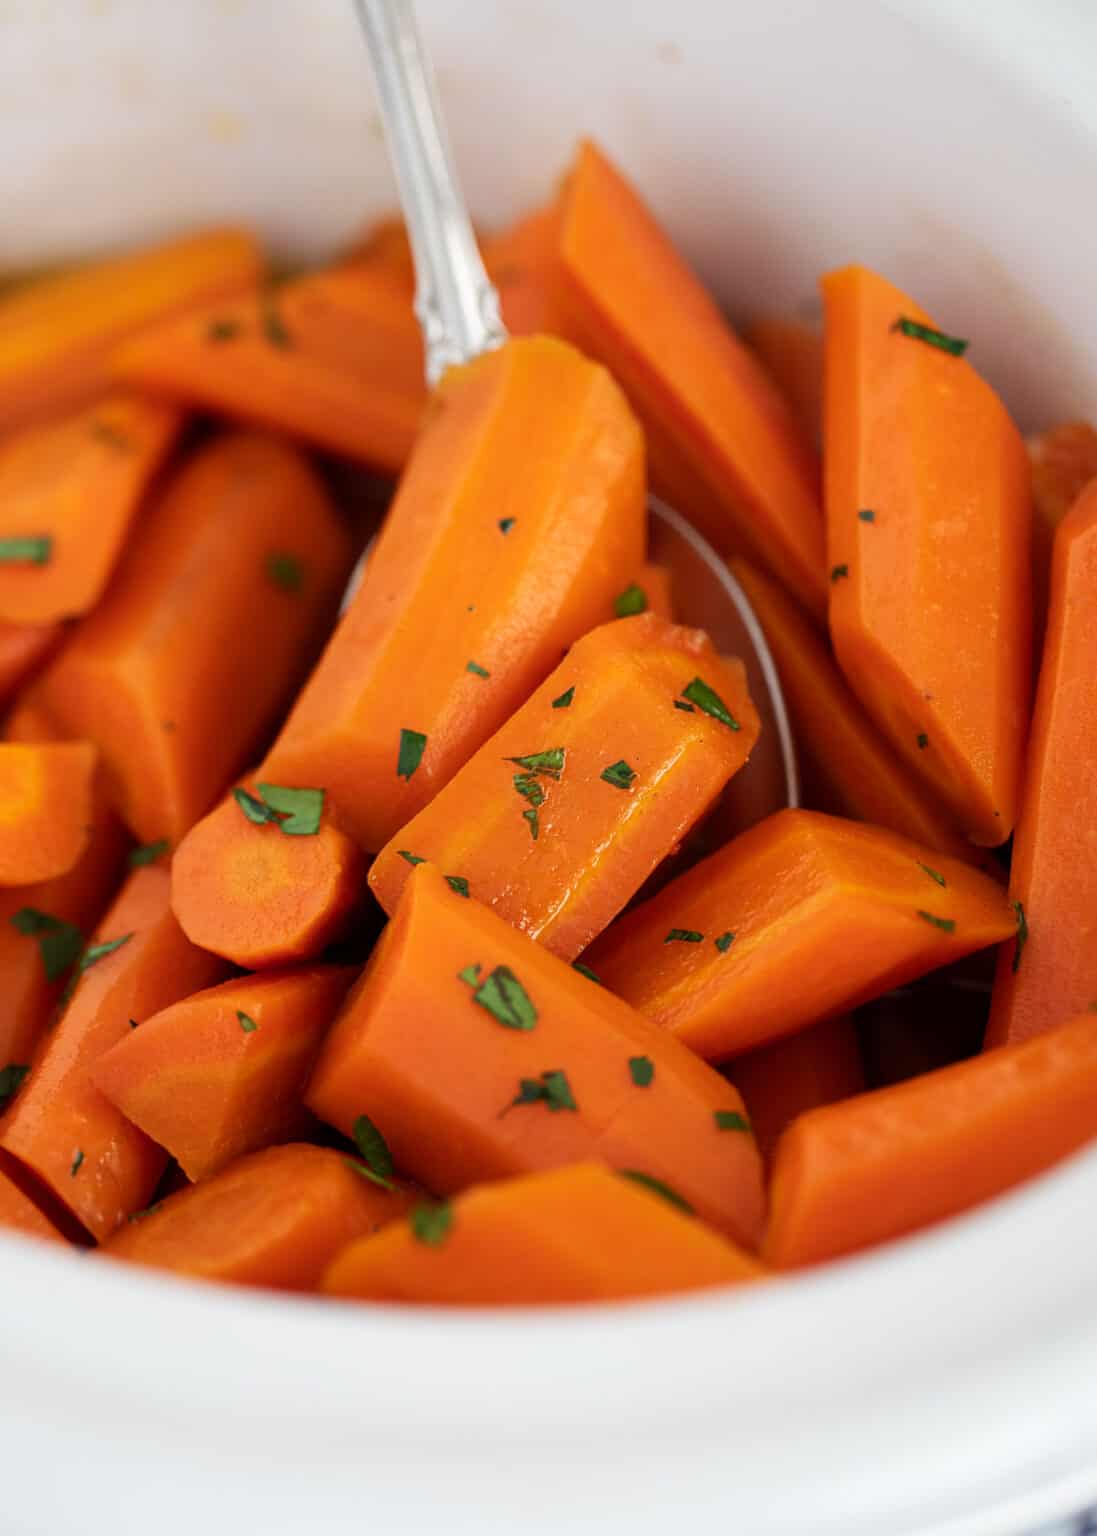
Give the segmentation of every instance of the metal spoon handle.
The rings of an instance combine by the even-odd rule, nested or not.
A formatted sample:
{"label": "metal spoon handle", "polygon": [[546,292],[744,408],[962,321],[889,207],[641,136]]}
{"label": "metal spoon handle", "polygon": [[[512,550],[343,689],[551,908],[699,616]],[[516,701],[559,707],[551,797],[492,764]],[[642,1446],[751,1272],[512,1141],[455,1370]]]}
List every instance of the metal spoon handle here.
{"label": "metal spoon handle", "polygon": [[462,195],[429,60],[422,45],[410,0],[355,0],[366,39],[386,136],[410,238],[416,275],[416,314],[424,337],[426,379],[432,387],[448,367],[500,346],[506,339],[497,293],[484,270]]}

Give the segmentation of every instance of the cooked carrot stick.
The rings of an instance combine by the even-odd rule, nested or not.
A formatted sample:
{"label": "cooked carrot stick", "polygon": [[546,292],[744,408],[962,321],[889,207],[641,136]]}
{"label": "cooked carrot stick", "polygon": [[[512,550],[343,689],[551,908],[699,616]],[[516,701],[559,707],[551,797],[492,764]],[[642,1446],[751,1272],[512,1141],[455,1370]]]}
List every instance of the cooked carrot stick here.
{"label": "cooked carrot stick", "polygon": [[806,441],[818,445],[822,437],[823,343],[819,328],[796,320],[787,315],[758,315],[745,327],[743,340],[759,359],[786,401]]}
{"label": "cooked carrot stick", "polygon": [[[173,904],[176,917],[191,941],[250,970],[293,964],[320,955],[327,946],[344,935],[365,894],[367,863],[359,848],[338,826],[326,801],[315,835],[284,836],[276,823],[253,823],[232,795],[190,829],[172,860]],[[258,797],[264,769],[242,787],[251,796]]]}
{"label": "cooked carrot stick", "polygon": [[202,1184],[176,1193],[119,1228],[102,1250],[106,1256],[206,1280],[301,1292],[314,1290],[332,1258],[352,1241],[405,1214],[412,1196],[401,1186],[385,1189],[349,1167],[350,1159],[332,1150],[301,1143],[267,1148],[235,1162]]}
{"label": "cooked carrot stick", "polygon": [[225,975],[223,962],[189,944],[170,913],[168,871],[152,865],[134,870],[79,960],[74,993],[0,1127],[0,1147],[36,1174],[99,1241],[148,1200],[166,1164],[166,1154],[126,1120],[92,1085],[89,1071],[96,1060],[144,1018]]}
{"label": "cooked carrot stick", "polygon": [[1016,940],[1000,952],[986,1042],[991,1047],[1026,1039],[1097,1003],[1097,838],[1094,825],[1094,765],[1097,760],[1097,485],[1091,485],[1062,523],[1056,536],[1051,578],[1049,616],[1030,741],[1022,812],[1014,841],[1009,890],[1019,922]]}
{"label": "cooked carrot stick", "polygon": [[323,1046],[305,1097],[313,1112],[349,1135],[364,1112],[387,1140],[395,1164],[441,1195],[455,1194],[472,1183],[594,1158],[663,1181],[705,1220],[749,1246],[757,1240],[763,1206],[760,1160],[736,1090],[717,1073],[586,975],[582,975],[477,902],[454,891],[433,865],[417,867],[359,985],[351,993]]}
{"label": "cooked carrot stick", "polygon": [[686,513],[719,549],[757,558],[820,616],[826,603],[825,554],[815,457],[765,371],[730,329],[721,313],[622,174],[589,140],[582,145],[561,197],[557,281],[566,334],[614,370],[652,437],[652,473],[656,489]]}
{"label": "cooked carrot stick", "polygon": [[22,285],[0,299],[0,431],[8,431],[85,404],[108,386],[107,357],[113,347],[145,326],[216,300],[226,300],[255,288],[263,273],[263,258],[252,234],[237,229],[215,229],[49,276]]}
{"label": "cooked carrot stick", "polygon": [[0,708],[6,707],[39,667],[43,665],[57,648],[66,632],[62,624],[36,625],[14,625],[0,621]]}
{"label": "cooked carrot stick", "polygon": [[761,1046],[735,1059],[728,1074],[743,1098],[765,1165],[771,1167],[779,1136],[792,1121],[808,1110],[864,1092],[865,1082],[855,1025],[849,1014],[842,1014]]}
{"label": "cooked carrot stick", "polygon": [[376,851],[424,805],[549,672],[567,646],[603,619],[626,573],[643,563],[643,438],[610,375],[558,340],[535,338],[515,341],[446,374],[436,394],[430,422],[410,463],[357,593],[271,752],[267,766],[276,782],[325,786],[351,833],[367,851]]}
{"label": "cooked carrot stick", "polygon": [[70,735],[87,735],[100,749],[122,815],[140,841],[177,840],[211,804],[257,749],[309,663],[330,619],[349,565],[349,540],[328,497],[300,453],[272,437],[231,434],[200,450],[177,474],[151,510],[104,603],[81,624],[41,680],[42,703]]}
{"label": "cooked carrot stick", "polygon": [[789,710],[809,807],[881,825],[932,848],[988,869],[997,867],[992,857],[965,839],[925,785],[898,757],[872,723],[838,669],[822,636],[776,583],[743,561],[732,561],[732,570],[746,593],[763,628],[778,671]]}
{"label": "cooked carrot stick", "polygon": [[562,323],[555,291],[555,273],[559,236],[559,209],[553,204],[527,214],[505,230],[481,241],[482,254],[489,276],[498,289],[503,320],[512,335],[562,334]]}
{"label": "cooked carrot stick", "polygon": [[62,420],[19,432],[0,446],[0,621],[41,626],[86,612],[98,601],[113,569],[150,480],[164,460],[180,430],[183,418],[175,408],[127,395],[115,395]]}
{"label": "cooked carrot stick", "polygon": [[412,447],[426,403],[421,340],[405,287],[385,271],[359,265],[314,273],[285,283],[272,293],[211,306],[145,332],[124,345],[111,362],[118,379],[261,426],[273,428],[388,472],[400,471]]}
{"label": "cooked carrot stick", "polygon": [[582,638],[529,700],[490,738],[437,796],[391,839],[370,867],[369,886],[391,915],[417,860],[428,860],[474,895],[564,959],[572,960],[601,932],[701,816],[747,759],[758,733],[758,720],[742,677],[724,666],[704,632],[676,627],[652,613],[605,624]]}
{"label": "cooked carrot stick", "polygon": [[0,1230],[10,1230],[60,1243],[65,1241],[63,1235],[38,1206],[0,1169]]}
{"label": "cooked carrot stick", "polygon": [[1016,926],[1004,892],[988,875],[885,830],[812,812],[787,810],[767,818],[675,880],[615,924],[585,957],[608,987],[707,1059],[722,1060],[850,1009],[880,993],[1009,936]]}
{"label": "cooked carrot stick", "polygon": [[1033,499],[1033,629],[1037,650],[1041,647],[1046,626],[1053,543],[1059,525],[1090,480],[1097,478],[1097,431],[1085,421],[1059,425],[1026,440],[1030,462]]}
{"label": "cooked carrot stick", "polygon": [[190,996],[145,1019],[94,1062],[90,1073],[95,1086],[134,1124],[175,1158],[191,1181],[203,1180],[240,1156],[282,1140],[301,1129],[303,1087],[324,1034],[353,977],[350,968],[318,967],[229,981]]}
{"label": "cooked carrot stick", "polygon": [[863,705],[905,761],[929,783],[973,841],[994,847],[1008,838],[1016,817],[1031,687],[1030,484],[1024,444],[999,399],[961,355],[964,344],[935,330],[927,315],[907,295],[864,267],[848,267],[824,277],[826,369],[825,442],[831,636],[839,663]]}
{"label": "cooked carrot stick", "polygon": [[1089,1012],[1041,1036],[902,1083],[807,1112],[787,1130],[778,1148],[765,1257],[783,1269],[822,1261],[909,1233],[963,1211],[1041,1172],[1097,1136],[1097,1016]]}
{"label": "cooked carrot stick", "polygon": [[614,598],[611,617],[621,618],[645,612],[650,612],[670,622],[674,622],[674,611],[672,589],[672,573],[668,567],[647,561],[621,589]]}
{"label": "cooked carrot stick", "polygon": [[392,214],[371,222],[343,251],[338,261],[339,267],[361,263],[385,270],[404,285],[409,299],[414,292],[414,265],[410,242],[405,222],[400,214]]}
{"label": "cooked carrot stick", "polygon": [[96,750],[87,741],[56,743],[0,743],[0,886],[26,886],[63,876],[76,865],[87,847],[91,823],[92,784],[96,766]]}
{"label": "cooked carrot stick", "polygon": [[336,1257],[323,1278],[321,1289],[332,1295],[367,1300],[463,1305],[522,1305],[617,1300],[762,1280],[766,1272],[754,1259],[650,1189],[596,1163],[583,1163],[471,1189],[449,1204],[419,1204],[406,1221],[391,1224],[378,1235],[357,1240]]}

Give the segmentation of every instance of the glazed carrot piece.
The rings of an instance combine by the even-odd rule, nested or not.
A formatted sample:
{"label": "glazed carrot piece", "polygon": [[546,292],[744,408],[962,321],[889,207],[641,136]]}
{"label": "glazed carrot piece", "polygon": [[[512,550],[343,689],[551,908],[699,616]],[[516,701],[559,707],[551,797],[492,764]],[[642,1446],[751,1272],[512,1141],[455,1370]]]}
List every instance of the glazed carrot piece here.
{"label": "glazed carrot piece", "polygon": [[822,436],[823,400],[823,341],[819,328],[782,314],[763,314],[755,317],[744,329],[743,340],[759,360],[785,399],[806,441],[818,446]]}
{"label": "glazed carrot piece", "polygon": [[737,1092],[720,1075],[593,980],[564,963],[476,901],[453,890],[437,869],[425,863],[415,869],[395,915],[321,1049],[305,1098],[314,1113],[349,1135],[359,1115],[366,1114],[386,1139],[396,1165],[442,1196],[453,1194],[475,1183],[594,1158],[662,1181],[709,1223],[749,1246],[757,1241],[763,1210],[760,1159]]}
{"label": "glazed carrot piece", "polygon": [[634,190],[597,147],[585,141],[561,195],[557,290],[567,336],[610,367],[625,389],[649,433],[654,487],[689,517],[721,552],[746,554],[760,562],[820,616],[826,604],[825,552],[815,457],[766,372],[739,339]]}
{"label": "glazed carrot piece", "polygon": [[99,601],[151,479],[166,457],[182,426],[182,416],[174,407],[117,394],[62,420],[15,434],[0,447],[0,621],[39,626],[84,613]]}
{"label": "glazed carrot piece", "polygon": [[167,1162],[166,1154],[120,1114],[92,1085],[90,1071],[95,1061],[145,1017],[224,977],[224,962],[190,945],[170,913],[168,872],[157,866],[134,869],[80,959],[75,989],[15,1101],[0,1124],[0,1147],[34,1173],[100,1242],[129,1215],[146,1204]]}
{"label": "glazed carrot piece", "polygon": [[354,1240],[405,1214],[410,1194],[399,1185],[387,1190],[359,1175],[340,1152],[304,1144],[291,1144],[268,1148],[238,1160],[202,1184],[175,1193],[144,1214],[122,1226],[101,1250],[106,1256],[206,1280],[299,1292],[314,1291],[332,1258]]}
{"label": "glazed carrot piece", "polygon": [[669,622],[674,622],[674,610],[672,590],[672,574],[668,567],[647,561],[622,588],[613,600],[612,617],[622,618],[645,612],[650,612]]}
{"label": "glazed carrot piece", "polygon": [[1073,422],[1056,426],[1025,440],[1030,462],[1033,499],[1033,630],[1037,648],[1041,646],[1046,627],[1053,544],[1058,527],[1087,484],[1097,476],[1097,431],[1086,422]]}
{"label": "glazed carrot piece", "polygon": [[96,749],[86,741],[53,743],[0,743],[0,886],[24,886],[61,877],[75,866],[87,847],[91,821],[92,785],[96,767]]}
{"label": "glazed carrot piece", "polygon": [[178,840],[226,787],[269,731],[313,656],[334,609],[350,563],[350,542],[321,484],[298,451],[272,437],[230,434],[199,450],[175,476],[150,512],[105,601],[82,623],[41,680],[41,702],[69,735],[85,735],[99,747],[121,814],[140,841]]}
{"label": "glazed carrot piece", "polygon": [[151,324],[216,300],[225,300],[254,289],[262,277],[264,262],[254,237],[246,231],[227,228],[210,230],[31,281],[0,297],[0,430],[5,432],[86,404],[108,387],[107,355],[119,342]]}
{"label": "glazed carrot piece", "polygon": [[989,868],[995,861],[964,838],[920,779],[898,757],[872,723],[841,674],[818,630],[778,585],[744,561],[732,561],[730,567],[746,593],[763,628],[778,671],[790,716],[809,806],[886,827],[938,851]]}
{"label": "glazed carrot piece", "polygon": [[379,1234],[357,1240],[336,1257],[323,1278],[321,1289],[331,1295],[366,1300],[477,1306],[504,1306],[616,1300],[751,1282],[766,1277],[757,1261],[650,1189],[596,1163],[583,1163],[471,1189],[450,1204],[417,1206],[407,1221],[390,1224]]}
{"label": "glazed carrot piece", "polygon": [[0,1231],[12,1231],[60,1243],[66,1242],[63,1235],[41,1210],[19,1187],[16,1183],[0,1169]]}
{"label": "glazed carrot piece", "polygon": [[787,810],[767,818],[675,880],[615,924],[585,957],[607,986],[705,1058],[722,1060],[847,1010],[931,970],[1011,936],[1016,924],[1004,892],[992,879],[955,860],[885,830],[812,812]]}
{"label": "glazed carrot piece", "polygon": [[1043,1035],[844,1102],[809,1111],[789,1128],[778,1147],[765,1255],[778,1268],[788,1268],[822,1261],[906,1234],[970,1208],[1043,1171],[1097,1136],[1097,1016],[1091,1013],[1074,1018]]}
{"label": "glazed carrot piece", "polygon": [[771,1169],[778,1139],[788,1125],[807,1110],[848,1098],[866,1089],[855,1025],[846,1013],[760,1046],[734,1060],[728,1074],[741,1094],[765,1165]]}
{"label": "glazed carrot piece", "polygon": [[[326,801],[315,836],[284,836],[276,825],[252,823],[231,795],[190,830],[172,860],[173,906],[178,921],[192,942],[251,970],[299,963],[322,953],[327,946],[344,935],[359,908],[366,886],[367,862],[357,845],[339,828]],[[241,787],[257,797],[263,769]]]}
{"label": "glazed carrot piece", "polygon": [[503,320],[512,335],[564,334],[555,289],[555,274],[560,231],[559,209],[553,204],[529,213],[500,234],[481,240],[482,256],[489,276],[498,289]]}
{"label": "glazed carrot piece", "polygon": [[423,806],[546,676],[567,646],[602,619],[621,587],[621,573],[637,569],[644,559],[643,446],[638,426],[609,375],[560,341],[520,339],[447,373],[435,395],[431,420],[410,463],[355,597],[271,751],[267,766],[276,782],[325,786],[352,836],[368,851],[376,851]]}
{"label": "glazed carrot piece", "polygon": [[860,701],[905,762],[931,786],[973,841],[994,847],[1009,838],[1017,812],[1031,685],[1030,483],[1023,441],[998,398],[956,349],[965,345],[933,329],[929,316],[904,293],[864,267],[848,267],[824,277],[826,370],[825,443],[831,635],[838,661]]}
{"label": "glazed carrot piece", "polygon": [[426,404],[421,339],[405,287],[387,272],[360,265],[322,271],[286,282],[274,292],[211,306],[149,330],[123,345],[111,362],[117,379],[260,426],[272,428],[388,472],[399,472],[409,454]]}
{"label": "glazed carrot piece", "polygon": [[39,667],[43,665],[56,650],[64,635],[64,626],[60,624],[38,625],[15,625],[0,621],[0,708],[6,707]]}
{"label": "glazed carrot piece", "polygon": [[391,916],[417,859],[427,859],[503,917],[565,959],[572,960],[601,932],[701,816],[749,756],[759,725],[742,677],[724,666],[704,632],[677,627],[653,614],[643,614],[594,629],[576,643],[560,666],[419,814],[395,834],[370,867],[369,886]]}
{"label": "glazed carrot piece", "polygon": [[349,968],[318,966],[312,968],[229,981],[190,996],[145,1019],[94,1062],[90,1075],[96,1087],[134,1124],[175,1158],[191,1181],[204,1180],[240,1156],[286,1139],[302,1127],[302,1090],[324,1034],[353,977]]}
{"label": "glazed carrot piece", "polygon": [[403,285],[409,298],[414,290],[414,265],[409,236],[402,215],[393,214],[372,222],[345,249],[337,265],[343,266],[364,263],[376,269],[383,269]]}
{"label": "glazed carrot piece", "polygon": [[1094,833],[1094,766],[1097,750],[1097,484],[1085,491],[1056,534],[1051,580],[1049,617],[1030,742],[1022,812],[1014,841],[1009,890],[1018,918],[1018,937],[1000,953],[986,1042],[991,1047],[1022,1040],[1097,1002],[1097,844]]}

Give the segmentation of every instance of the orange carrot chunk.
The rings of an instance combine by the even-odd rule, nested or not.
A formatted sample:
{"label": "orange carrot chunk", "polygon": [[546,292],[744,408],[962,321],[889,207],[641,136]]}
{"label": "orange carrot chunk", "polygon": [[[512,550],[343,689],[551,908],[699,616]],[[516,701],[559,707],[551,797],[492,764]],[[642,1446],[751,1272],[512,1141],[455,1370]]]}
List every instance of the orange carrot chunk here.
{"label": "orange carrot chunk", "polygon": [[806,441],[817,445],[822,434],[823,369],[823,342],[819,329],[785,315],[758,315],[746,327],[743,334],[745,342],[758,358],[786,401]]}
{"label": "orange carrot chunk", "polygon": [[453,1194],[477,1182],[594,1158],[662,1181],[705,1220],[749,1246],[757,1240],[763,1207],[760,1160],[738,1093],[721,1076],[605,989],[511,927],[488,908],[454,891],[438,870],[427,863],[416,868],[395,915],[324,1044],[305,1098],[313,1112],[349,1135],[365,1113],[385,1138],[397,1165],[441,1195]]}
{"label": "orange carrot chunk", "polygon": [[615,1300],[750,1282],[764,1278],[765,1271],[753,1258],[676,1207],[666,1196],[595,1163],[583,1163],[471,1189],[450,1204],[419,1204],[406,1222],[390,1224],[382,1233],[353,1242],[329,1266],[320,1288],[331,1295],[366,1300],[462,1305],[522,1305]]}
{"label": "orange carrot chunk", "polygon": [[1097,476],[1097,430],[1084,421],[1058,425],[1026,440],[1030,460],[1033,501],[1033,631],[1038,649],[1042,644],[1046,626],[1053,543],[1057,531],[1064,518],[1088,483]]}
{"label": "orange carrot chunk", "polygon": [[405,1214],[411,1197],[400,1185],[387,1189],[364,1178],[341,1153],[304,1143],[271,1147],[238,1160],[202,1184],[177,1192],[120,1228],[102,1250],[106,1256],[206,1280],[299,1292],[314,1290],[332,1258],[354,1240]]}
{"label": "orange carrot chunk", "polygon": [[87,848],[92,816],[92,790],[97,752],[88,742],[44,743],[35,744],[4,742],[0,744],[0,886],[24,886],[60,877],[75,866]]}
{"label": "orange carrot chunk", "polygon": [[97,1059],[145,1017],[224,976],[224,962],[189,945],[171,914],[167,871],[152,865],[135,869],[79,960],[74,993],[15,1101],[0,1124],[0,1147],[30,1169],[99,1241],[129,1215],[146,1204],[167,1162],[166,1154],[119,1113],[92,1085],[90,1071]]}
{"label": "orange carrot chunk", "polygon": [[[237,799],[231,795],[191,829],[172,861],[173,907],[178,921],[191,941],[250,970],[298,963],[320,954],[328,945],[343,936],[360,905],[366,886],[367,862],[358,847],[336,824],[326,800],[315,835],[285,836],[276,823],[251,821]],[[242,787],[247,795],[259,798],[262,770]]]}
{"label": "orange carrot chunk", "polygon": [[237,229],[214,229],[25,283],[0,300],[0,432],[84,405],[108,387],[107,357],[113,347],[145,326],[215,300],[227,299],[255,288],[263,273],[263,259],[253,235]]}
{"label": "orange carrot chunk", "polygon": [[943,335],[908,296],[864,267],[848,267],[823,278],[826,319],[825,451],[831,634],[839,664],[864,706],[904,760],[932,787],[974,842],[994,847],[1008,838],[1016,818],[1031,687],[1031,496],[1024,444],[999,399],[961,355],[965,342]]}
{"label": "orange carrot chunk", "polygon": [[582,638],[543,684],[416,817],[398,831],[370,868],[370,888],[391,915],[417,860],[428,859],[468,892],[565,959],[573,959],[606,926],[707,809],[748,756],[759,728],[743,677],[724,665],[703,632],[675,627],[652,613],[603,625]]}
{"label": "orange carrot chunk", "polygon": [[111,364],[115,378],[261,426],[272,428],[385,471],[398,472],[409,455],[426,402],[421,339],[405,286],[385,271],[358,265],[313,273],[285,283],[271,292],[213,305],[142,333],[120,349]]}
{"label": "orange carrot chunk", "polygon": [[6,707],[39,667],[55,652],[65,633],[64,626],[59,623],[46,625],[15,625],[0,621],[0,708]]}
{"label": "orange carrot chunk", "polygon": [[69,735],[87,735],[101,750],[120,812],[140,841],[177,840],[205,812],[261,743],[313,655],[333,611],[350,562],[350,542],[326,493],[300,453],[271,437],[232,434],[203,448],[183,467],[151,510],[103,604],[81,624],[42,679],[41,701]]}
{"label": "orange carrot chunk", "polygon": [[302,1127],[302,1092],[321,1040],[353,976],[349,968],[318,967],[229,981],[191,996],[146,1019],[94,1063],[91,1076],[97,1088],[133,1123],[174,1156],[192,1182],[207,1178],[238,1157],[287,1138]]}
{"label": "orange carrot chunk", "polygon": [[499,234],[481,241],[482,256],[489,276],[499,291],[502,319],[512,335],[562,334],[562,324],[555,289],[555,273],[560,221],[558,208],[554,204],[527,214]]}
{"label": "orange carrot chunk", "polygon": [[821,616],[826,599],[824,540],[815,457],[765,370],[730,329],[724,317],[631,186],[595,145],[584,142],[561,195],[557,282],[567,335],[610,367],[627,392],[648,433],[654,487],[689,517],[721,551],[744,553],[759,561]]}
{"label": "orange carrot chunk", "polygon": [[1047,1169],[1097,1136],[1097,1016],[1091,1013],[1073,1019],[1043,1035],[843,1102],[809,1111],[789,1127],[778,1147],[765,1255],[778,1268],[788,1268],[822,1261],[909,1233],[970,1208]]}
{"label": "orange carrot chunk", "polygon": [[791,719],[809,807],[881,825],[950,856],[990,866],[994,860],[964,838],[921,779],[901,761],[870,720],[837,667],[826,644],[813,625],[777,584],[744,562],[734,561],[731,568],[745,591],[764,630],[779,676]]}
{"label": "orange carrot chunk", "polygon": [[767,818],[675,880],[612,927],[585,957],[607,986],[707,1059],[722,1060],[837,1014],[949,962],[1009,937],[1016,926],[1004,892],[988,875],[884,830],[811,812],[787,810]]}
{"label": "orange carrot chunk", "polygon": [[517,341],[447,373],[435,396],[430,419],[369,561],[361,585],[269,756],[267,767],[276,783],[324,786],[348,830],[366,850],[375,852],[420,809],[546,676],[567,646],[604,617],[626,573],[643,563],[643,445],[638,427],[610,376],[562,342],[537,338]]}
{"label": "orange carrot chunk", "polygon": [[16,1232],[61,1243],[65,1241],[63,1235],[38,1206],[4,1172],[0,1170],[0,1230]]}
{"label": "orange carrot chunk", "polygon": [[148,484],[177,437],[183,419],[175,408],[118,394],[63,420],[18,433],[0,446],[0,621],[41,626],[86,612],[98,601],[112,572]]}
{"label": "orange carrot chunk", "polygon": [[1097,760],[1097,484],[1086,490],[1058,529],[1053,557],[1048,625],[1031,732],[1023,806],[1014,842],[1009,891],[1017,917],[1017,939],[1000,952],[987,1037],[988,1047],[1017,1042],[1057,1024],[1067,1016],[1097,1005],[1097,833],[1095,829],[1094,773]]}
{"label": "orange carrot chunk", "polygon": [[766,1167],[771,1168],[779,1137],[786,1127],[805,1111],[864,1092],[865,1084],[855,1025],[847,1013],[758,1047],[734,1060],[728,1074],[742,1096]]}

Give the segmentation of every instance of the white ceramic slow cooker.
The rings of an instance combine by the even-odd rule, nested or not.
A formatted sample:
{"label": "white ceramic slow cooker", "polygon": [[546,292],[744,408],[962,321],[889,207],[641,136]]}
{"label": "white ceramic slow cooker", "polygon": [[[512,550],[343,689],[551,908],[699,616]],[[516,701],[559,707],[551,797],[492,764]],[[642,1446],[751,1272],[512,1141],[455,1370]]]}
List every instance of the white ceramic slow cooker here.
{"label": "white ceramic slow cooker", "polygon": [[[378,1533],[637,1536],[715,1530],[758,1536],[1013,1536],[1097,1497],[1097,1151],[969,1217],[857,1261],[748,1293],[616,1308],[469,1315],[362,1308],[198,1288],[7,1238],[0,1240],[0,1525],[6,1536]],[[1054,0],[420,0],[471,205],[486,225],[545,195],[579,132],[593,132],[629,170],[729,309],[815,308],[815,275],[852,258],[874,265],[917,294],[944,327],[972,339],[972,359],[1004,393],[1025,429],[1094,410],[1096,399],[1097,6]],[[253,220],[284,256],[318,256],[393,199],[351,0],[2,0],[0,10],[0,268],[95,249],[218,219]]]}

